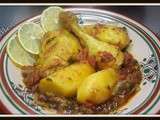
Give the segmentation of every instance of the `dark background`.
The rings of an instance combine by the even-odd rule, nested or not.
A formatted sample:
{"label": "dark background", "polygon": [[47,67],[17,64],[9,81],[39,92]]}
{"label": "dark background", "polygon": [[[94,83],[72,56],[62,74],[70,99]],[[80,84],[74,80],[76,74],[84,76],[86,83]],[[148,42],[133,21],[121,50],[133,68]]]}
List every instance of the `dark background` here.
{"label": "dark background", "polygon": [[[107,10],[113,11],[124,15],[129,17],[143,24],[153,31],[153,32],[158,33],[160,34],[160,6],[94,6],[90,5],[92,6],[64,6],[67,7],[78,7],[95,8]],[[39,14],[43,11],[42,10],[49,6],[18,6],[20,7],[14,6],[0,6],[0,27],[1,31],[0,35],[1,35],[7,30],[11,27],[25,19]]]}
{"label": "dark background", "polygon": [[[143,24],[153,31],[155,33],[160,35],[160,6],[94,6],[90,5],[92,6],[64,6],[67,7],[82,7],[91,8],[95,8],[112,11],[122,14],[131,18],[142,24]],[[0,6],[0,37],[8,30],[15,25],[20,22],[26,19],[39,14],[48,6],[18,6],[20,7],[14,6]],[[3,108],[4,107],[0,106],[0,113],[4,113]]]}

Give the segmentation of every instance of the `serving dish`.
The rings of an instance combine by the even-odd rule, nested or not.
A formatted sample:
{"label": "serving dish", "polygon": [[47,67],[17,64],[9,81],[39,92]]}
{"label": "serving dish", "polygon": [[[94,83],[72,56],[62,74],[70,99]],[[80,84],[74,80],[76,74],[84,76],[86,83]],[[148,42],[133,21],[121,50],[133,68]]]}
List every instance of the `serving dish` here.
{"label": "serving dish", "polygon": [[[141,70],[143,75],[143,79],[141,85],[141,90],[124,106],[120,108],[115,114],[155,114],[159,111],[160,105],[160,75],[159,76],[160,70],[160,42],[158,38],[149,30],[145,27],[133,20],[129,18],[116,13],[100,10],[95,9],[75,8],[68,8],[67,11],[71,11],[75,13],[79,18],[79,24],[87,24],[100,23],[115,24],[118,26],[123,26],[127,28],[130,37],[133,41],[128,50],[133,56],[137,59],[141,66]],[[16,114],[52,114],[48,111],[43,109],[37,105],[33,101],[33,95],[25,87],[22,81],[21,73],[19,68],[15,67],[15,65],[11,62],[6,53],[6,45],[9,38],[15,35],[17,31],[21,24],[31,21],[39,24],[40,18],[40,14],[23,22],[17,25],[1,38],[0,45],[0,77],[1,75],[0,88],[1,89],[0,94],[1,96],[0,101],[6,112]]]}

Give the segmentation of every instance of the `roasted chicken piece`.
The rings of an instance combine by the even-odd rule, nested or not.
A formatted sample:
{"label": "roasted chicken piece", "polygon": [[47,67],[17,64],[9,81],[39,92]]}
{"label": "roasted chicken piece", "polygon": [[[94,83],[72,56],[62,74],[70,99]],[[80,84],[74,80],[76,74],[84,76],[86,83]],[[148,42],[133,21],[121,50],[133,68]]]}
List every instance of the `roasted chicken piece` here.
{"label": "roasted chicken piece", "polygon": [[[110,54],[115,58],[111,61],[113,62],[109,61],[110,66],[120,66],[123,62],[123,57],[124,57],[122,52],[121,51],[118,46],[112,45],[106,42],[98,40],[92,36],[88,34],[79,26],[77,17],[72,13],[67,11],[68,12],[62,12],[60,15],[60,20],[63,26],[67,29],[74,33],[80,40],[81,44],[85,46],[89,51],[89,53],[91,56],[95,56],[95,57],[98,62],[106,62],[102,60],[101,53],[106,54]],[[106,64],[101,66],[103,66],[102,69],[103,69],[107,66],[108,68],[108,60],[107,63],[104,63]]]}
{"label": "roasted chicken piece", "polygon": [[130,42],[129,35],[128,37],[127,29],[124,27],[119,27],[112,25],[96,24],[94,25],[85,25],[83,28],[84,31],[90,35],[94,37],[98,40],[106,42],[111,44],[114,45],[118,46],[121,49],[123,49],[127,47]]}
{"label": "roasted chicken piece", "polygon": [[41,44],[41,50],[39,56],[38,56],[36,65],[32,67],[29,67],[29,69],[23,71],[23,75],[25,76],[24,82],[27,86],[28,87],[32,87],[36,85],[39,81],[41,79],[51,74],[57,70],[61,69],[69,65],[70,61],[71,60],[75,59],[76,55],[77,55],[81,48],[77,38],[72,35],[71,33],[64,29],[56,32],[49,32],[45,34]]}
{"label": "roasted chicken piece", "polygon": [[74,59],[78,53],[80,49],[81,48],[79,42],[78,44],[78,39],[69,32],[67,30],[63,29],[62,30],[55,32],[49,32],[45,35],[43,40],[42,41],[41,51],[39,55],[39,57],[37,61],[37,66],[41,71],[45,71],[45,72],[49,73],[53,71],[59,67],[68,65],[70,59]]}

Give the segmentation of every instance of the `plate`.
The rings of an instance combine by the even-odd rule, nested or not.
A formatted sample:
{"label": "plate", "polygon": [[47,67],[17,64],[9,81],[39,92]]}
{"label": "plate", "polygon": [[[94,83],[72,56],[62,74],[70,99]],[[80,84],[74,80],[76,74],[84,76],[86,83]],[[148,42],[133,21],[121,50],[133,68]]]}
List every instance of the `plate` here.
{"label": "plate", "polygon": [[[142,25],[135,21],[129,18],[119,14],[108,11],[99,10],[97,9],[75,8],[68,8],[67,11],[72,11],[78,16],[79,20],[79,24],[83,25],[85,24],[104,23],[111,24],[115,24],[118,26],[123,26],[127,28],[130,37],[133,41],[128,49],[138,61],[141,66],[141,70],[143,75],[143,79],[140,85],[141,89],[127,104],[120,108],[118,110],[115,114],[123,115],[134,114],[156,114],[160,109],[160,40],[148,29]],[[18,29],[20,25],[26,22],[31,21],[36,23],[40,23],[40,14],[23,22],[17,25],[1,38],[0,43],[0,99],[0,103],[3,108],[7,113],[16,114],[54,114],[44,109],[40,106],[36,105],[33,101],[33,95],[25,87],[22,81],[21,70],[18,68],[11,62],[6,53],[6,46],[8,41],[10,37],[12,37],[16,34]]]}

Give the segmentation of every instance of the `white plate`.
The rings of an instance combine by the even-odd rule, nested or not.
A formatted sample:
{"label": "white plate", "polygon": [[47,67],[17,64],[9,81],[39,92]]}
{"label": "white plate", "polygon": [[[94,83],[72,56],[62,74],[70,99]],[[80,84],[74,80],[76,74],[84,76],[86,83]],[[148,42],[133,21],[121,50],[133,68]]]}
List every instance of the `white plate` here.
{"label": "white plate", "polygon": [[[79,18],[80,24],[106,23],[111,24],[115,24],[119,26],[123,26],[127,28],[130,37],[133,41],[128,50],[129,50],[142,66],[143,79],[141,85],[141,89],[129,102],[129,103],[122,107],[118,110],[117,114],[156,114],[160,109],[160,41],[152,32],[142,25],[133,20],[129,18],[116,13],[94,9],[77,8],[71,9],[65,9],[76,13]],[[1,79],[0,84],[0,102],[2,107],[8,112],[14,114],[50,114],[45,110],[39,106],[33,103],[33,98],[32,94],[28,92],[22,82],[21,70],[18,68],[11,62],[6,53],[6,45],[9,38],[16,34],[19,27],[23,22],[18,25],[11,30],[1,39],[0,44],[0,75]],[[39,23],[40,15],[30,19],[24,22],[31,21]]]}

